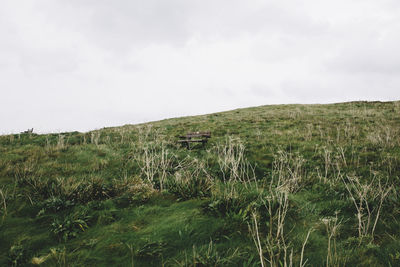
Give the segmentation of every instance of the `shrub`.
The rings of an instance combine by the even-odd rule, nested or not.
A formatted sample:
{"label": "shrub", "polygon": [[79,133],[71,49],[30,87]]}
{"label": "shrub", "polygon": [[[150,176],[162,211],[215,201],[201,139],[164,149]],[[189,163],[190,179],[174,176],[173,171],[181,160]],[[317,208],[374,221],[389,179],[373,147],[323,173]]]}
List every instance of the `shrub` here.
{"label": "shrub", "polygon": [[179,200],[185,200],[193,198],[198,198],[207,197],[210,195],[210,191],[212,184],[211,178],[207,176],[207,174],[198,169],[192,170],[185,169],[181,169],[172,176],[171,175],[167,181],[167,185],[168,191],[178,197]]}
{"label": "shrub", "polygon": [[63,240],[65,242],[71,239],[77,237],[81,233],[85,231],[88,227],[88,221],[90,217],[83,213],[77,213],[72,215],[68,215],[61,219],[56,218],[51,225],[52,232],[59,240],[59,241]]}
{"label": "shrub", "polygon": [[8,260],[10,265],[13,266],[17,266],[27,261],[26,255],[26,251],[24,247],[20,244],[16,244],[12,246],[11,245],[10,251],[9,249]]}
{"label": "shrub", "polygon": [[40,177],[28,176],[29,177],[19,178],[17,181],[18,186],[23,188],[34,197],[38,199],[47,199],[56,198],[49,201],[55,201],[55,199],[60,199],[63,201],[69,201],[72,203],[87,203],[93,200],[104,200],[112,197],[116,195],[115,189],[113,185],[106,182],[103,178],[93,177],[86,179],[80,179],[72,177],[66,178],[56,177],[44,178]]}
{"label": "shrub", "polygon": [[252,257],[245,259],[244,254],[239,251],[239,249],[230,249],[223,251],[218,251],[213,241],[211,240],[208,244],[201,246],[198,249],[194,244],[191,255],[187,255],[186,250],[184,253],[184,259],[180,261],[175,260],[173,263],[166,264],[169,266],[247,266],[255,266],[255,264]]}
{"label": "shrub", "polygon": [[228,182],[226,183],[220,183],[213,187],[211,194],[211,199],[205,209],[217,215],[222,216],[228,216],[234,218],[241,218],[241,220],[246,221],[249,217],[250,213],[252,209],[260,207],[262,204],[262,199],[267,196],[266,192],[262,188],[258,188],[255,183],[249,183],[245,184],[240,182]]}
{"label": "shrub", "polygon": [[44,263],[45,262],[50,266],[67,266],[66,259],[66,251],[65,247],[63,248],[50,248],[50,252],[46,255],[31,258],[31,263],[34,265],[40,265]]}
{"label": "shrub", "polygon": [[60,211],[66,208],[67,207],[71,206],[74,204],[70,201],[63,201],[61,198],[52,196],[48,199],[44,201],[43,205],[46,210],[50,210],[54,212]]}
{"label": "shrub", "polygon": [[139,257],[145,258],[150,257],[160,257],[165,250],[167,245],[165,242],[161,241],[147,241],[146,243],[139,248],[136,252],[136,256]]}
{"label": "shrub", "polygon": [[124,206],[135,204],[143,204],[153,196],[156,191],[155,191],[150,183],[146,182],[141,179],[137,177],[124,177],[122,180],[114,182],[115,193],[120,196],[116,200],[117,204]]}

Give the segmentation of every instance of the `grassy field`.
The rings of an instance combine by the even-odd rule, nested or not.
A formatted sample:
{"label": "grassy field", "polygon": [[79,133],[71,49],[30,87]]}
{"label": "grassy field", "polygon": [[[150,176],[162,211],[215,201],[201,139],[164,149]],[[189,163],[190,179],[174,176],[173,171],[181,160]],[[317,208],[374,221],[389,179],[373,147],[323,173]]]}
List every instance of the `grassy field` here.
{"label": "grassy field", "polygon": [[[43,135],[31,134],[19,134],[0,136],[0,266],[304,266],[400,266],[400,102],[351,102],[325,105],[280,105],[249,108],[200,116],[177,118],[143,124],[101,129],[86,133],[75,132]],[[198,130],[212,132],[212,137],[205,147],[196,144],[189,150],[176,144],[179,135]]]}

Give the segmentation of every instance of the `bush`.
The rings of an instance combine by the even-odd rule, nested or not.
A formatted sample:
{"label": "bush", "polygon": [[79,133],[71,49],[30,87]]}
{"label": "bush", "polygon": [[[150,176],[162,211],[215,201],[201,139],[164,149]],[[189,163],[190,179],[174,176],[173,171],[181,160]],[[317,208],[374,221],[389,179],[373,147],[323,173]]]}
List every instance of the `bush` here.
{"label": "bush", "polygon": [[173,263],[167,263],[167,266],[257,266],[252,257],[245,258],[244,253],[240,252],[239,249],[229,249],[222,251],[218,251],[212,240],[207,245],[203,245],[198,248],[194,245],[192,251],[191,255],[187,255],[186,251],[183,253],[184,259],[180,261],[175,260]]}
{"label": "bush", "polygon": [[71,239],[77,237],[81,233],[85,231],[88,227],[88,220],[91,218],[84,213],[77,213],[72,215],[68,215],[61,219],[56,218],[51,225],[53,234],[59,239],[59,241],[63,240],[65,242]]}
{"label": "bush", "polygon": [[43,207],[40,212],[40,214],[42,214],[48,211],[53,212],[57,212],[62,211],[69,208],[74,206],[76,204],[72,201],[68,200],[64,200],[59,197],[54,197],[54,196],[47,199],[43,202],[41,204]]}
{"label": "bush", "polygon": [[166,243],[162,241],[153,241],[147,240],[146,243],[141,246],[135,253],[137,257],[145,258],[160,257],[161,257],[163,253],[166,249]]}
{"label": "bush", "polygon": [[17,266],[27,261],[26,255],[26,251],[22,245],[21,244],[17,244],[12,246],[11,245],[8,256],[9,264],[12,266]]}
{"label": "bush", "polygon": [[117,181],[114,183],[115,193],[120,196],[114,201],[120,206],[126,206],[134,204],[135,205],[143,204],[153,196],[156,191],[155,191],[150,183],[146,182],[141,179],[137,177],[133,177],[129,178],[125,178],[121,181]]}
{"label": "bush", "polygon": [[104,200],[112,197],[116,195],[115,189],[113,185],[108,183],[102,178],[92,177],[88,179],[79,179],[71,177],[67,178],[45,178],[29,176],[30,177],[19,178],[17,182],[19,186],[24,188],[31,193],[38,199],[46,199],[55,198],[64,201],[69,201],[72,203],[80,203],[84,204],[94,200]]}
{"label": "bush", "polygon": [[173,175],[168,178],[167,183],[168,192],[173,194],[178,197],[179,200],[186,200],[194,198],[201,198],[210,196],[210,191],[212,184],[212,182],[210,178],[197,171],[192,172],[188,170],[180,170]]}
{"label": "bush", "polygon": [[247,185],[240,182],[229,182],[225,183],[220,183],[215,186],[212,191],[211,199],[205,209],[217,215],[221,216],[238,217],[247,220],[250,214],[251,210],[255,208],[259,208],[262,204],[262,198],[267,196],[266,192],[261,188],[256,187],[255,184],[248,183]]}

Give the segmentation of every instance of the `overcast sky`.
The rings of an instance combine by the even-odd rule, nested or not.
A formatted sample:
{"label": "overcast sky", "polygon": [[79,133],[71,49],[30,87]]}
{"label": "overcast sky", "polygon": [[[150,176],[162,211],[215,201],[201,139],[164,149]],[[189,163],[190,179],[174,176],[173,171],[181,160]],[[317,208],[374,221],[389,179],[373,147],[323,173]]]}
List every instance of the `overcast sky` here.
{"label": "overcast sky", "polygon": [[83,131],[99,128],[195,114],[201,114],[252,106],[283,103],[327,103],[357,100],[400,100],[400,0],[280,0],[272,1],[250,0],[145,0],[0,0],[0,134],[22,131],[34,127],[36,132]]}

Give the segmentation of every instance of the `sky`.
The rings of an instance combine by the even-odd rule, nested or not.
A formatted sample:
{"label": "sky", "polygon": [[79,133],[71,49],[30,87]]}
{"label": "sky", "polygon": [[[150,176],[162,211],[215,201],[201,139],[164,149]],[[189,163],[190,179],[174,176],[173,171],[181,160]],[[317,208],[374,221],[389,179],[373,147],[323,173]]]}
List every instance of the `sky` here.
{"label": "sky", "polygon": [[251,0],[145,0],[0,0],[0,134],[17,133],[32,127],[37,132],[87,131],[104,127],[132,124],[174,117],[211,113],[245,107],[273,104],[307,103],[329,103],[362,100],[400,100],[400,0],[279,0],[273,1]]}

